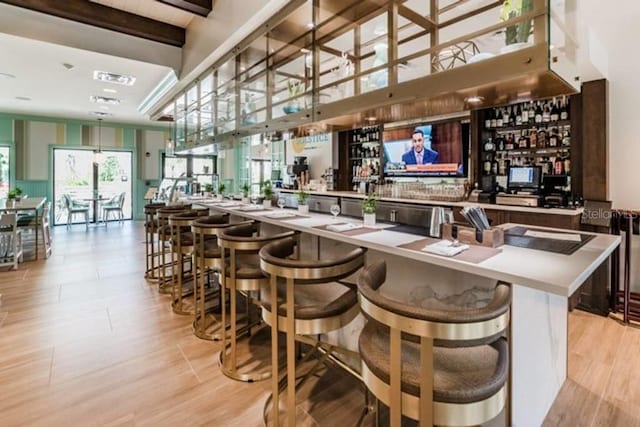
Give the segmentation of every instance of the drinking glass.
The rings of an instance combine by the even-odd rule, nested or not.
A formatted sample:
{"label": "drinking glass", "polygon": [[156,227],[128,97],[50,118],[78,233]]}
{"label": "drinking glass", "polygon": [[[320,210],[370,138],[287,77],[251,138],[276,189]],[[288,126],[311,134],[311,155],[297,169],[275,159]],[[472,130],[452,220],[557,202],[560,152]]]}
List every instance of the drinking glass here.
{"label": "drinking glass", "polygon": [[256,205],[258,200],[258,195],[254,194],[252,194],[250,198],[251,203],[252,205]]}
{"label": "drinking glass", "polygon": [[277,201],[277,205],[282,209],[284,208],[286,203],[284,198],[280,197]]}
{"label": "drinking glass", "polygon": [[341,211],[340,206],[336,204],[332,205],[331,204],[330,211],[333,216],[334,221],[340,213]]}

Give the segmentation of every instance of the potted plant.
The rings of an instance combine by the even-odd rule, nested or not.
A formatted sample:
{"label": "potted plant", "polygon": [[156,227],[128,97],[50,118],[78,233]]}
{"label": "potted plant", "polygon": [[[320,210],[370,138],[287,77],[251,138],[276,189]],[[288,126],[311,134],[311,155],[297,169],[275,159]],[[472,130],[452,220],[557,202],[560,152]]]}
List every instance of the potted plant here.
{"label": "potted plant", "polygon": [[212,196],[211,195],[213,191],[213,185],[209,183],[205,183],[203,187],[204,187],[204,196],[208,198]]}
{"label": "potted plant", "polygon": [[376,223],[376,194],[374,193],[369,195],[362,201],[363,221],[365,226],[374,226]]}
{"label": "potted plant", "polygon": [[16,198],[16,190],[14,189],[12,189],[8,192],[7,197],[7,201],[10,206],[12,206],[15,204]]}
{"label": "potted plant", "polygon": [[309,194],[305,192],[305,191],[301,189],[296,193],[298,205],[298,212],[302,214],[308,214],[309,210],[309,206],[307,204],[307,200],[309,196]]}
{"label": "potted plant", "polygon": [[226,185],[222,182],[218,184],[218,191],[217,196],[218,200],[222,200],[224,196],[224,193],[226,189]]}
{"label": "potted plant", "polygon": [[266,209],[271,208],[272,204],[272,201],[273,191],[271,182],[268,180],[263,183],[262,187],[263,203],[263,207]]}
{"label": "potted plant", "polygon": [[302,81],[296,81],[294,84],[291,80],[287,80],[287,87],[289,98],[291,99],[287,105],[283,107],[284,114],[291,114],[299,112],[303,109],[300,104],[300,98],[296,98],[304,92],[305,86]]}
{"label": "potted plant", "polygon": [[[505,53],[518,49],[527,43],[532,29],[533,21],[530,19],[508,26],[505,30],[505,47],[500,52]],[[531,12],[533,9],[533,0],[505,0],[500,11],[500,18],[503,22]]]}
{"label": "potted plant", "polygon": [[242,198],[242,203],[248,204],[249,203],[249,199],[250,185],[246,182],[241,186]]}

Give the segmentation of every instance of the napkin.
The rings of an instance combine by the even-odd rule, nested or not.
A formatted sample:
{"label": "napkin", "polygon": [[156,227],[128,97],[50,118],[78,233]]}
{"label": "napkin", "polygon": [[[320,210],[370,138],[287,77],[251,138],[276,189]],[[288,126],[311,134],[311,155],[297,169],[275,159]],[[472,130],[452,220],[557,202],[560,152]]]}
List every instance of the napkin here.
{"label": "napkin", "polygon": [[469,249],[469,245],[463,245],[453,246],[452,242],[445,240],[443,240],[436,243],[425,246],[422,251],[434,254],[450,257],[457,255],[465,250]]}
{"label": "napkin", "polygon": [[327,230],[337,232],[342,232],[360,228],[364,227],[363,226],[359,224],[348,223],[345,223],[341,224],[337,224],[327,225],[326,228]]}
{"label": "napkin", "polygon": [[282,212],[278,212],[266,215],[269,218],[277,219],[280,218],[289,218],[294,217],[297,215],[293,212],[284,211]]}

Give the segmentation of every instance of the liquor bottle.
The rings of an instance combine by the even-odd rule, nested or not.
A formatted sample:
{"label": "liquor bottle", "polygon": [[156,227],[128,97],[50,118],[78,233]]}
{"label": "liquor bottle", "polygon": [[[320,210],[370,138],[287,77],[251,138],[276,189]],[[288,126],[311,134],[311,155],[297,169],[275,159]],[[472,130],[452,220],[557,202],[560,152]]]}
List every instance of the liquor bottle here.
{"label": "liquor bottle", "polygon": [[492,128],[491,123],[491,117],[487,112],[485,123],[485,129],[490,129]]}
{"label": "liquor bottle", "polygon": [[564,162],[564,170],[565,174],[570,174],[571,168],[570,159],[569,157],[565,157]]}
{"label": "liquor bottle", "polygon": [[491,173],[492,163],[490,159],[488,158],[484,161],[483,165],[483,169],[485,173],[485,175],[490,175]]}
{"label": "liquor bottle", "polygon": [[510,120],[510,107],[505,107],[502,112],[503,116],[503,126],[505,126],[506,127],[511,125]]}
{"label": "liquor bottle", "polygon": [[555,98],[554,97],[553,101],[550,114],[550,120],[554,122],[558,121],[559,120],[560,112]]}
{"label": "liquor bottle", "polygon": [[513,150],[515,147],[515,138],[513,133],[509,133],[507,137],[507,140],[505,145],[505,149],[508,150]]}
{"label": "liquor bottle", "polygon": [[528,116],[528,123],[535,122],[535,118],[536,112],[535,110],[533,101],[530,101],[529,105]]}
{"label": "liquor bottle", "polygon": [[547,103],[544,104],[544,106],[542,118],[543,123],[547,123],[551,121],[551,113],[548,101]]}
{"label": "liquor bottle", "polygon": [[523,131],[518,141],[518,148],[524,149],[528,148],[528,143],[527,138],[525,134],[526,131]]}
{"label": "liquor bottle", "polygon": [[496,175],[498,174],[498,170],[499,164],[498,166],[498,161],[494,159],[492,163],[491,164],[491,174]]}
{"label": "liquor bottle", "polygon": [[484,147],[484,151],[487,152],[491,152],[495,151],[496,147],[495,143],[493,142],[492,138],[488,138],[485,142]]}
{"label": "liquor bottle", "polygon": [[523,105],[522,110],[522,124],[528,124],[529,120],[529,111],[527,106],[525,105]]}
{"label": "liquor bottle", "polygon": [[504,123],[502,110],[501,109],[497,109],[499,110],[496,110],[496,127],[500,128],[503,127]]}
{"label": "liquor bottle", "polygon": [[495,109],[491,112],[491,122],[490,127],[492,128],[496,128],[497,126],[497,113]]}
{"label": "liquor bottle", "polygon": [[523,120],[522,117],[522,113],[519,106],[516,106],[515,121],[515,125],[518,126],[522,125]]}
{"label": "liquor bottle", "polygon": [[533,128],[529,133],[529,147],[532,148],[536,148],[540,147],[540,145],[538,141],[538,132],[536,128]]}
{"label": "liquor bottle", "polygon": [[547,133],[545,129],[540,129],[537,135],[537,139],[538,147],[543,148],[549,147],[548,142]]}
{"label": "liquor bottle", "polygon": [[543,119],[543,112],[539,102],[536,103],[535,116],[535,123],[538,124],[542,123]]}
{"label": "liquor bottle", "polygon": [[572,145],[571,144],[570,127],[569,126],[565,126],[565,129],[562,136],[562,146],[566,146],[565,147]]}
{"label": "liquor bottle", "polygon": [[515,126],[517,123],[517,117],[516,110],[516,106],[512,106],[514,107],[510,107],[510,109],[509,122],[510,126]]}
{"label": "liquor bottle", "polygon": [[498,137],[497,139],[496,137],[496,142],[497,150],[500,151],[504,151],[505,149],[505,139],[502,137]]}
{"label": "liquor bottle", "polygon": [[565,97],[563,97],[562,104],[560,111],[560,119],[563,120],[568,120],[569,118],[569,100]]}
{"label": "liquor bottle", "polygon": [[558,137],[552,128],[552,131],[550,135],[549,134],[548,145],[550,147],[557,147],[558,145]]}

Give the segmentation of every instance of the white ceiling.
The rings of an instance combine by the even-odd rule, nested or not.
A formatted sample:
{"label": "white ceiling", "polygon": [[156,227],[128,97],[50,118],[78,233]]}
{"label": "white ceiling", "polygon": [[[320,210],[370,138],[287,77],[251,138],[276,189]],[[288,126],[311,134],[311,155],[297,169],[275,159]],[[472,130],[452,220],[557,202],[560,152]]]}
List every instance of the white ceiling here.
{"label": "white ceiling", "polygon": [[152,19],[185,28],[189,25],[194,15],[190,13],[162,3],[156,0],[91,0],[92,2],[97,3],[114,8]]}
{"label": "white ceiling", "polygon": [[[34,115],[96,120],[96,116],[91,115],[90,111],[104,111],[114,115],[105,119],[111,121],[134,123],[150,123],[148,117],[140,113],[137,109],[142,102],[172,69],[168,67],[94,52],[17,36],[0,33],[0,73],[7,73],[15,76],[15,78],[0,77],[0,112],[7,112]],[[134,75],[137,79],[134,85],[130,87],[96,81],[92,78],[95,70]],[[92,94],[122,99],[120,104],[103,108],[89,99]],[[63,63],[73,64],[74,68],[70,70],[65,69]],[[104,92],[105,88],[118,90],[116,94]],[[29,97],[30,101],[16,99],[16,97]]]}

